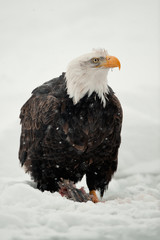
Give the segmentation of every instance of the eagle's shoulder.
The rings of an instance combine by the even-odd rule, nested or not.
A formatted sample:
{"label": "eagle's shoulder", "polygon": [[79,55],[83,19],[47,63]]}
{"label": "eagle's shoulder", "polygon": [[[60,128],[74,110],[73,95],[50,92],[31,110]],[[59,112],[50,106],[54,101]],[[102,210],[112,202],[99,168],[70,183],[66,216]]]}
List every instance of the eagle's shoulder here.
{"label": "eagle's shoulder", "polygon": [[24,128],[28,129],[32,129],[39,128],[42,124],[49,124],[55,117],[56,112],[57,114],[57,110],[67,95],[66,90],[65,73],[61,73],[63,74],[59,77],[46,82],[32,91],[32,95],[24,105],[22,106],[20,115],[21,123],[22,123]]}
{"label": "eagle's shoulder", "polygon": [[66,88],[65,73],[62,73],[62,75],[56,78],[54,78],[46,82],[40,86],[36,88],[32,91],[32,95],[40,96],[41,95],[51,95],[57,98],[62,98],[67,94],[66,92]]}

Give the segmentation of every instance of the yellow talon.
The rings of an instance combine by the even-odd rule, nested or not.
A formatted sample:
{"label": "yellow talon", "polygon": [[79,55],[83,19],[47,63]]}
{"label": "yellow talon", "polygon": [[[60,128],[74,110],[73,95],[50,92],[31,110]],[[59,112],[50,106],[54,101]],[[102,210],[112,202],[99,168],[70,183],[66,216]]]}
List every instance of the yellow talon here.
{"label": "yellow talon", "polygon": [[91,190],[89,194],[91,195],[92,202],[94,203],[98,203],[99,201],[98,196],[97,198],[96,191],[95,190]]}

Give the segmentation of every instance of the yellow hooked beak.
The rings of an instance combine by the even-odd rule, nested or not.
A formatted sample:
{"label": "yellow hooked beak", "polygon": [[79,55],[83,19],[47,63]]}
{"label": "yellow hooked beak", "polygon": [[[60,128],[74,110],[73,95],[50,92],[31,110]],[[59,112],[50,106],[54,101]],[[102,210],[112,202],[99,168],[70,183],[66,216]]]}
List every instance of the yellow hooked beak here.
{"label": "yellow hooked beak", "polygon": [[100,64],[99,67],[109,68],[113,68],[118,67],[120,71],[121,65],[119,60],[117,60],[119,59],[113,56],[106,56],[106,57],[105,61]]}

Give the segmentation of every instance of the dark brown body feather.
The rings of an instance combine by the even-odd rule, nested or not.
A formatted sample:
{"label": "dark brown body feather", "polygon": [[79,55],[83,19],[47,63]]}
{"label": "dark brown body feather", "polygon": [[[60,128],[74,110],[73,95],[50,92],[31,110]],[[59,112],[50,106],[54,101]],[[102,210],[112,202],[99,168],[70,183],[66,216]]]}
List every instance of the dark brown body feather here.
{"label": "dark brown body feather", "polygon": [[75,106],[66,93],[65,74],[63,74],[58,78],[54,79],[46,83],[34,90],[32,96],[22,107],[20,116],[21,120],[22,128],[20,144],[19,157],[21,164],[25,166],[27,172],[29,172],[34,180],[38,184],[38,188],[42,190],[57,191],[59,188],[58,182],[62,179],[68,179],[76,183],[86,174],[87,184],[90,190],[100,190],[102,196],[113,174],[117,168],[118,149],[120,145],[120,136],[122,120],[122,111],[120,103],[110,87],[110,93],[106,96],[108,100],[105,109],[95,92],[89,98],[86,94]]}

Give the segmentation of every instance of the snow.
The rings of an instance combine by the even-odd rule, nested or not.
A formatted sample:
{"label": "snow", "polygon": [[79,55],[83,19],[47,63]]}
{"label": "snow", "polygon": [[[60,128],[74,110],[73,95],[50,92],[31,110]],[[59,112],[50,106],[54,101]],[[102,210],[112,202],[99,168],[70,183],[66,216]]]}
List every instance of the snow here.
{"label": "snow", "polygon": [[[1,0],[0,17],[1,40],[0,47],[0,62],[1,66],[0,75],[1,88],[0,95],[1,122],[0,127],[0,161],[1,165],[0,172],[0,235],[2,240],[64,240],[99,239],[116,240],[120,238],[124,240],[158,240],[160,233],[160,122],[160,99],[159,95],[160,89],[160,71],[159,67],[160,59],[160,33],[159,20],[160,2],[156,0],[127,1],[89,0],[76,1],[72,0],[26,0]],[[18,153],[20,129],[18,116],[20,108],[29,97],[32,90],[39,85],[65,71],[69,61],[97,47],[106,48],[113,55],[119,58],[122,66],[121,71],[115,70],[109,73],[109,83],[116,93],[122,104],[124,112],[124,118],[122,136],[122,143],[119,155],[119,168],[101,202],[97,204],[91,202],[83,203],[73,202],[61,197],[58,193],[40,192],[30,178],[19,166]],[[88,192],[84,178],[77,186],[84,186]]]}

